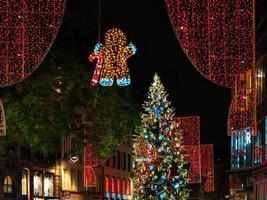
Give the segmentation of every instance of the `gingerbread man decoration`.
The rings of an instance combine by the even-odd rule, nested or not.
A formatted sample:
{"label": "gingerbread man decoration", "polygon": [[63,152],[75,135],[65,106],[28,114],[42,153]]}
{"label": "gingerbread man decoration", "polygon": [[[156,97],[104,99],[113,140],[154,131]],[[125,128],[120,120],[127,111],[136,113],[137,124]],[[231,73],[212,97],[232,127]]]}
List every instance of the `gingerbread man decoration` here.
{"label": "gingerbread man decoration", "polygon": [[97,58],[97,63],[91,82],[91,86],[96,86],[98,80],[102,86],[112,86],[116,76],[117,85],[122,86],[128,86],[131,82],[127,60],[129,57],[135,54],[137,50],[135,45],[130,42],[127,46],[127,40],[125,35],[120,29],[116,28],[112,28],[106,32],[105,37],[105,43],[104,45],[99,42],[95,46],[94,51],[89,57],[89,61],[92,62]]}

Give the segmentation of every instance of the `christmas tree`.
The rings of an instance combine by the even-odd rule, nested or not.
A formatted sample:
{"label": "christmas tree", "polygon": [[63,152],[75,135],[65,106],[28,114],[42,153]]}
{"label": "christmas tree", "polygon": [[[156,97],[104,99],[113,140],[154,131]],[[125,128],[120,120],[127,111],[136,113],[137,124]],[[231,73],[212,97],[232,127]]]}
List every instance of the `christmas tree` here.
{"label": "christmas tree", "polygon": [[168,96],[160,80],[159,76],[155,74],[153,82],[149,89],[148,100],[143,105],[143,106],[145,112],[141,114],[141,123],[137,130],[137,136],[134,143],[134,157],[133,161],[134,167],[133,175],[134,191],[134,200],[145,199],[155,199],[178,200],[188,200],[189,192],[187,188],[186,189],[188,173],[187,164],[185,161],[185,151],[181,144],[181,136],[179,132],[178,125],[172,119],[174,115],[174,108],[171,107],[171,102],[167,100]]}

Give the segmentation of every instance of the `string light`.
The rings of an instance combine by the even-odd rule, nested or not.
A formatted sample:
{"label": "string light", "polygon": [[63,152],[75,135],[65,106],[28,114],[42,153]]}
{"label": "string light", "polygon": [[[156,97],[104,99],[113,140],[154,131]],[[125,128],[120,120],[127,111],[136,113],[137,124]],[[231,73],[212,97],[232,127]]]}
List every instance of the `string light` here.
{"label": "string light", "polygon": [[[254,8],[255,0],[238,0],[230,2],[226,1],[198,1],[166,0],[169,14],[171,20],[179,41],[185,52],[197,70],[209,80],[217,84],[235,89],[235,95],[230,108],[228,123],[228,135],[231,136],[234,132],[245,128],[250,127],[252,131],[252,135],[256,135],[256,100],[255,67],[255,32],[254,25],[255,21],[254,14]],[[240,85],[236,84],[240,79],[241,75],[251,73],[251,81],[245,80],[245,84]],[[251,106],[248,110],[246,104],[250,104]],[[245,104],[242,98],[247,100]]]}
{"label": "string light", "polygon": [[89,62],[93,62],[94,58],[98,60],[94,74],[91,83],[92,86],[95,86],[100,76],[100,84],[103,86],[112,86],[114,81],[115,76],[117,80],[117,85],[122,86],[128,86],[131,82],[127,60],[129,57],[136,53],[137,50],[135,45],[130,42],[127,46],[127,40],[125,35],[120,29],[116,28],[111,28],[113,29],[108,30],[105,36],[105,44],[97,43],[95,46],[94,51],[89,57]]}
{"label": "string light", "polygon": [[44,58],[52,44],[56,36],[60,26],[66,4],[66,0],[26,1],[20,1],[2,0],[0,6],[0,16],[1,14],[0,28],[0,87],[8,86],[16,83],[22,80],[28,76],[34,71]]}
{"label": "string light", "polygon": [[186,188],[188,181],[188,171],[186,167],[187,162],[185,158],[186,156],[186,152],[182,144],[182,140],[180,131],[178,125],[175,120],[172,120],[174,113],[174,108],[171,107],[171,102],[167,100],[167,94],[159,78],[155,73],[154,80],[149,89],[148,100],[143,103],[144,113],[141,114],[141,121],[140,125],[137,129],[137,133],[138,137],[135,139],[133,155],[134,166],[133,167],[133,176],[134,198],[135,200],[144,199],[179,199],[183,200],[188,199],[189,192]]}
{"label": "string light", "polygon": [[92,146],[92,144],[87,144],[84,148],[84,186],[87,187],[96,187],[96,178],[95,173],[93,167],[97,166],[103,163],[103,160],[98,157],[94,156],[91,150]]}
{"label": "string light", "polygon": [[0,98],[0,136],[5,136],[6,134],[6,125],[5,114],[2,100]]}
{"label": "string light", "polygon": [[241,130],[245,130],[246,128],[250,128],[251,132],[251,135],[256,135],[256,125],[257,127],[256,118],[256,87],[255,74],[253,71],[249,71],[237,77],[235,84],[236,86],[234,97],[231,103],[230,108],[228,120],[228,135],[230,136],[235,133],[237,133]]}
{"label": "string light", "polygon": [[209,80],[226,87],[234,88],[235,80],[236,76],[254,68],[255,66],[255,57],[254,52],[255,46],[254,23],[254,0],[249,0],[245,1],[241,0],[230,1],[199,1],[195,0],[191,1],[177,0],[166,0],[169,15],[178,38],[181,45],[195,67],[203,75]]}
{"label": "string light", "polygon": [[200,117],[198,116],[189,116],[187,117],[175,117],[174,119],[179,125],[180,130],[181,128],[181,132],[183,139],[183,145],[199,145],[200,143]]}
{"label": "string light", "polygon": [[207,178],[206,181],[205,186],[205,190],[208,192],[210,192],[214,191],[214,166],[213,149],[213,145],[211,144],[204,144],[206,145],[201,145],[201,172],[202,176]]}

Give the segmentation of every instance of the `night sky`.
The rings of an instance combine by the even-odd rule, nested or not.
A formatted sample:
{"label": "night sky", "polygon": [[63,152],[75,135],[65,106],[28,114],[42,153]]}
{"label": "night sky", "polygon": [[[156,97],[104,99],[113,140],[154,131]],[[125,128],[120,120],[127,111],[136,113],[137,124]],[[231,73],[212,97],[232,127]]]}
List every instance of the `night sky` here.
{"label": "night sky", "polygon": [[[164,0],[126,0],[101,0],[100,14],[101,28],[100,34],[102,44],[105,32],[110,28],[117,27],[124,31],[129,41],[131,41],[136,45],[138,50],[136,55],[132,56],[129,60],[130,71],[132,80],[132,88],[139,105],[146,99],[146,95],[154,73],[157,72],[169,94],[169,98],[176,109],[177,116],[182,116],[199,115],[201,119],[201,143],[214,143],[216,154],[216,158],[229,157],[230,140],[226,132],[228,111],[230,102],[230,89],[224,88],[213,83],[205,79],[194,67],[184,53],[175,35],[170,22]],[[57,40],[63,39],[66,30],[74,32],[76,36],[68,39],[79,43],[80,61],[86,63],[92,67],[92,64],[87,63],[87,57],[92,51],[98,40],[98,34],[99,0],[69,0],[62,26]],[[67,47],[72,49],[72,46]]]}

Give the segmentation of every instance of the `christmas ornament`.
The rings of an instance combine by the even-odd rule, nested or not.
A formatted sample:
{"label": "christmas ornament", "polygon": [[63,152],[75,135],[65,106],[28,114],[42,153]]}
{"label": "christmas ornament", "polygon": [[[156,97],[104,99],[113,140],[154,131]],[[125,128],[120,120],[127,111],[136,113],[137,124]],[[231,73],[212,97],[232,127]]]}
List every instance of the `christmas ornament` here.
{"label": "christmas ornament", "polygon": [[0,17],[1,15],[0,25],[0,87],[5,87],[21,81],[30,75],[38,66],[45,57],[53,42],[56,36],[60,26],[66,4],[66,0],[44,0],[40,1],[36,0],[29,1],[25,0],[1,0],[0,7]]}
{"label": "christmas ornament", "polygon": [[137,50],[135,45],[130,42],[127,46],[127,40],[125,35],[120,29],[116,28],[111,28],[113,29],[108,30],[105,36],[105,41],[104,45],[97,43],[94,49],[94,52],[89,56],[89,60],[91,63],[95,59],[97,59],[96,69],[95,70],[91,82],[91,86],[95,86],[100,78],[101,86],[112,86],[116,76],[117,81],[117,85],[122,86],[128,86],[131,82],[127,60],[129,57],[136,53]]}

